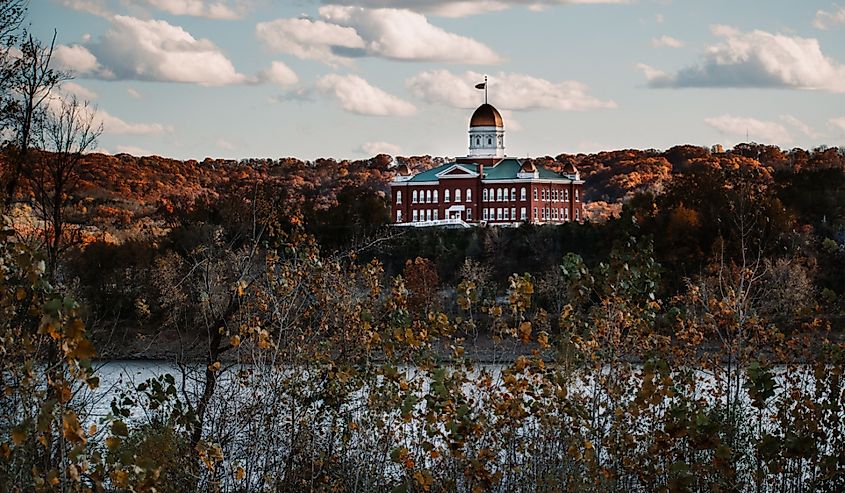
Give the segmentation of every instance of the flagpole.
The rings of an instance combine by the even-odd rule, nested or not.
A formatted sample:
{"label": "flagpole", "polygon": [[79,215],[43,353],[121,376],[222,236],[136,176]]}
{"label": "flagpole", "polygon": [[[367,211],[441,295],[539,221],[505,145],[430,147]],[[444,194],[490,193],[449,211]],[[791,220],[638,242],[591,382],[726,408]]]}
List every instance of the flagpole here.
{"label": "flagpole", "polygon": [[487,88],[488,86],[487,81],[487,77],[485,74],[485,82],[484,86],[485,92],[485,104],[489,103],[488,102],[488,92]]}

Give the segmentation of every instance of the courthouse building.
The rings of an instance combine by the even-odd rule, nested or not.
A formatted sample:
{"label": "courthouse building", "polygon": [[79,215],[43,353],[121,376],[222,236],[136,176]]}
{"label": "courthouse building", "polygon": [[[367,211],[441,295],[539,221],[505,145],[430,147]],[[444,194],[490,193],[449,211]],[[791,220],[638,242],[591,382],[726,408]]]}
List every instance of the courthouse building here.
{"label": "courthouse building", "polygon": [[530,162],[508,157],[504,153],[504,124],[501,115],[492,105],[485,103],[475,110],[469,123],[469,152],[467,156],[414,175],[406,165],[400,165],[391,186],[391,206],[393,223],[403,226],[459,226],[466,227],[483,224],[503,226],[514,226],[526,222],[541,224],[580,221],[583,217],[583,182],[574,166],[568,165],[559,173]]}

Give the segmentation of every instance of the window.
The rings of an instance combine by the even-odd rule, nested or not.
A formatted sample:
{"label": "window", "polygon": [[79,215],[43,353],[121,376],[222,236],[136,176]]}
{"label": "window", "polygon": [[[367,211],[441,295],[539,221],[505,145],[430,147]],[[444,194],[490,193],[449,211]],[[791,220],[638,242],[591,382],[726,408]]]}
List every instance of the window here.
{"label": "window", "polygon": [[569,202],[569,191],[568,189],[564,191],[564,200],[565,202]]}
{"label": "window", "polygon": [[516,188],[512,188],[511,191],[511,195],[510,200],[512,201],[516,201]]}
{"label": "window", "polygon": [[544,222],[546,219],[546,208],[542,208],[541,211],[541,218]]}
{"label": "window", "polygon": [[471,202],[472,200],[472,190],[469,188],[467,188],[466,191],[466,202]]}
{"label": "window", "polygon": [[[536,200],[538,199],[538,190],[535,188],[533,188],[533,199]],[[536,212],[535,215],[536,217]]]}
{"label": "window", "polygon": [[523,221],[527,219],[527,211],[525,207],[522,207],[520,210],[520,220],[524,220]]}
{"label": "window", "polygon": [[558,191],[557,189],[553,189],[552,192],[552,200],[556,202],[557,200],[558,202]]}
{"label": "window", "polygon": [[484,208],[483,211],[483,220],[487,221],[489,216],[488,215],[489,213],[488,208]]}
{"label": "window", "polygon": [[575,200],[575,202],[579,202],[580,200],[579,195],[579,191],[577,188],[574,192]]}
{"label": "window", "polygon": [[488,137],[487,139],[487,143],[488,145],[492,145],[492,138]]}
{"label": "window", "polygon": [[504,220],[508,220],[509,218],[509,213],[508,208],[504,208],[503,213],[503,218]]}
{"label": "window", "polygon": [[412,203],[417,203],[418,201],[418,193],[415,189],[412,193]]}
{"label": "window", "polygon": [[499,188],[496,193],[497,197],[497,201],[502,201],[503,199],[503,189]]}
{"label": "window", "polygon": [[567,221],[569,220],[569,210],[570,209],[566,208],[564,210],[564,220]]}
{"label": "window", "polygon": [[503,218],[503,209],[501,208],[497,208],[497,218],[498,220],[502,220]]}
{"label": "window", "polygon": [[433,193],[433,201],[434,203],[438,203],[438,190],[434,190]]}
{"label": "window", "polygon": [[426,212],[426,220],[429,221],[431,220],[432,216],[432,211],[431,209],[427,209]]}
{"label": "window", "polygon": [[552,208],[551,212],[552,214],[552,220],[555,220],[555,222],[558,218],[558,212],[557,208]]}
{"label": "window", "polygon": [[401,223],[402,221],[402,212],[401,210],[397,210],[396,213],[396,221],[397,223]]}
{"label": "window", "polygon": [[450,202],[450,192],[447,188],[445,191],[444,189],[444,202]]}
{"label": "window", "polygon": [[476,141],[476,146],[479,146],[481,141],[479,136],[478,138],[477,136]]}
{"label": "window", "polygon": [[417,210],[413,210],[413,222],[418,222],[418,212]]}
{"label": "window", "polygon": [[511,208],[511,220],[515,220],[517,219],[516,212],[516,208]]}
{"label": "window", "polygon": [[482,196],[483,197],[483,201],[488,201],[488,190],[484,188]]}
{"label": "window", "polygon": [[455,202],[460,202],[461,200],[461,194],[460,189],[455,189],[455,195],[454,193],[455,198]]}
{"label": "window", "polygon": [[525,201],[527,198],[527,191],[525,187],[522,187],[521,189],[521,193],[520,200]]}
{"label": "window", "polygon": [[397,204],[401,204],[402,202],[402,193],[401,191],[397,191],[396,196],[396,202]]}
{"label": "window", "polygon": [[427,203],[431,203],[431,190],[426,190],[426,198],[425,202]]}
{"label": "window", "polygon": [[466,221],[472,221],[472,211],[471,209],[467,209],[466,212]]}
{"label": "window", "polygon": [[437,209],[436,208],[433,212],[433,220],[437,221],[438,219],[439,214],[439,210]]}
{"label": "window", "polygon": [[580,209],[575,209],[575,220],[578,221],[580,220]]}
{"label": "window", "polygon": [[538,218],[538,208],[534,207],[536,208],[533,208],[533,219],[535,222]]}

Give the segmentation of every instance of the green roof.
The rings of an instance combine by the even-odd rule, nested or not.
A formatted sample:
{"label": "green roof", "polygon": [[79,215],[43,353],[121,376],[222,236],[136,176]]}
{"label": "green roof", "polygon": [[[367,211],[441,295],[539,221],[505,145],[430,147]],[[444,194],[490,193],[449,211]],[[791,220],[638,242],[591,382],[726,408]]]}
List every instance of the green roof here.
{"label": "green roof", "polygon": [[[510,180],[517,179],[522,164],[517,158],[505,158],[494,167],[485,166],[483,180]],[[413,176],[410,182],[433,182],[438,180],[437,174],[457,164],[457,165],[474,172],[478,172],[478,164],[472,163],[461,163],[449,162]],[[540,165],[536,165],[538,171],[539,179],[554,179],[567,180],[567,178],[559,174]]]}

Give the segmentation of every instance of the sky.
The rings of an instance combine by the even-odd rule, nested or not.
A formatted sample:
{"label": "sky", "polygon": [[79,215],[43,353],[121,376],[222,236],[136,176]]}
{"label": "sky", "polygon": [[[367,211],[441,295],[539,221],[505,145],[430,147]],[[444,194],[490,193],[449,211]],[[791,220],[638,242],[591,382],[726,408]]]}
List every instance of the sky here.
{"label": "sky", "polygon": [[473,86],[489,76],[489,101],[504,114],[506,154],[518,157],[632,148],[663,149],[679,144],[711,145],[753,141],[789,148],[845,145],[845,4],[804,0],[34,0],[30,2],[31,31],[45,40],[57,31],[53,65],[74,74],[61,90],[94,103],[105,129],[97,144],[101,152],[167,156],[180,159],[271,157],[361,159],[383,152],[393,155],[459,156],[466,154],[468,120],[474,108],[483,102],[483,93]]}

